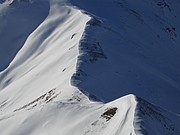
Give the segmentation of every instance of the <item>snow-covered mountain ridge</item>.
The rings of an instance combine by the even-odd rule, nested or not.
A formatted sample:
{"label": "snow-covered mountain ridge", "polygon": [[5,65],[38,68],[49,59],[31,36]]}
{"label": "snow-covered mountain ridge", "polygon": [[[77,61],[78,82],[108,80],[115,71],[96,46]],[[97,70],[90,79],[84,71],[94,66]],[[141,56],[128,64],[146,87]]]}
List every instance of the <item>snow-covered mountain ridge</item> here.
{"label": "snow-covered mountain ridge", "polygon": [[[176,18],[169,25],[173,24],[172,30],[166,29],[169,34],[165,34],[159,30],[159,19],[156,18],[157,23],[151,21],[153,19],[151,12],[142,12],[138,13],[134,8],[139,8],[138,4],[141,2],[142,11],[148,5],[147,1],[140,0],[136,3],[127,0],[119,1],[107,0],[94,2],[87,0],[83,1],[79,0],[14,0],[8,1],[0,1],[0,64],[0,135],[44,135],[48,134],[59,135],[137,135],[141,134],[176,135],[180,135],[180,120],[179,115],[172,112],[179,113],[179,90],[178,77],[179,73],[178,52],[179,35],[178,18],[178,8],[179,1],[171,3],[174,7],[173,12],[171,7],[166,5],[166,1],[151,1],[164,10],[164,7],[171,11]],[[153,105],[142,99],[133,95],[129,95],[119,98],[119,97],[129,93],[133,93],[151,102],[156,105]],[[164,17],[160,14],[161,26],[164,26],[162,19],[173,18],[171,13]],[[159,50],[155,51],[155,45],[162,42],[166,45],[159,44]],[[164,60],[168,57],[171,63],[169,64]],[[163,68],[156,64],[157,61],[166,68]],[[175,28],[176,34],[170,34]],[[174,47],[169,47],[169,43],[173,43]],[[157,33],[150,36],[157,28]],[[156,106],[160,106],[169,111],[166,111]],[[105,102],[118,98],[118,99],[107,103]],[[155,40],[155,35],[161,41]],[[149,40],[156,43],[147,43]],[[104,104],[99,99],[105,100]],[[152,8],[154,14],[156,8]],[[155,61],[158,56],[160,60]],[[166,57],[165,53],[170,53]],[[144,36],[140,35],[143,31]],[[158,96],[162,96],[159,100]],[[140,40],[142,36],[144,39]]]}
{"label": "snow-covered mountain ridge", "polygon": [[[133,93],[157,105],[174,112],[179,113],[180,111],[174,104],[180,107],[180,102],[179,98],[180,90],[179,80],[180,74],[180,62],[179,64],[180,56],[179,52],[180,50],[179,28],[180,20],[179,15],[180,11],[179,8],[180,4],[179,1],[163,0],[140,0],[133,2],[130,0],[109,0],[93,2],[90,0],[82,1],[84,0],[71,0],[71,2],[95,17],[94,25],[90,26],[86,33],[86,39],[82,41],[82,52],[87,49],[86,45],[90,49],[85,54],[84,58],[80,58],[82,62],[80,66],[80,70],[83,74],[80,78],[81,83],[77,84],[81,89],[85,89],[106,101],[110,101],[119,97],[119,95],[123,96],[129,93]],[[94,58],[92,57],[93,53],[94,51]],[[168,103],[164,102],[168,99]],[[163,3],[166,5],[163,8]]]}

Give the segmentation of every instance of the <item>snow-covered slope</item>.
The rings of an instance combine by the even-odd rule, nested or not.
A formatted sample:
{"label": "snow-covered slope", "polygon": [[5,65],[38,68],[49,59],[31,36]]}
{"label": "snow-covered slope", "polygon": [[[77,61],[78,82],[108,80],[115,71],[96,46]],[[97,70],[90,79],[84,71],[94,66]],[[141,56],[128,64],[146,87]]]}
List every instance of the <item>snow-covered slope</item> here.
{"label": "snow-covered slope", "polygon": [[136,118],[135,128],[138,124],[138,133],[145,135],[149,134],[152,135],[176,135],[180,134],[180,126],[179,128],[180,120],[180,115],[175,114],[171,112],[166,111],[161,108],[151,104],[144,100],[140,98],[136,98],[136,99],[138,103],[136,107],[136,115],[138,118],[137,120]]}
{"label": "snow-covered slope", "polygon": [[[57,94],[61,93],[61,99],[66,98],[66,96],[69,96],[77,89],[70,84],[71,77],[76,70],[76,65],[78,53],[78,44],[84,30],[86,23],[89,19],[88,15],[84,15],[78,10],[73,9],[67,6],[64,1],[57,1],[53,0],[55,1],[50,1],[50,10],[48,15],[46,19],[30,34],[22,48],[10,64],[8,68],[1,72],[1,85],[0,83],[1,93],[0,98],[2,102],[6,103],[6,108],[3,108],[3,110],[12,110],[22,106],[30,102],[49,91],[55,88],[55,93]],[[21,9],[26,8],[22,1]],[[15,106],[10,106],[11,104],[15,104]],[[36,7],[38,4],[33,3]],[[44,0],[39,2],[44,3]],[[15,5],[12,3],[15,7],[19,8]],[[31,3],[25,3],[31,5],[31,4]],[[72,34],[74,36],[72,39]]]}
{"label": "snow-covered slope", "polygon": [[1,118],[1,125],[0,123],[1,134],[6,135],[11,135],[15,133],[17,135],[47,135],[51,134],[56,135],[62,134],[63,135],[111,135],[109,134],[116,135],[125,134],[130,135],[128,134],[136,135],[133,126],[134,115],[135,107],[136,103],[132,95],[107,104],[93,103],[92,104],[61,102],[60,101],[51,103],[47,105],[41,106],[33,109],[27,110],[25,109],[12,114],[7,115]]}
{"label": "snow-covered slope", "polygon": [[79,67],[79,71],[80,77],[78,77],[81,83],[77,83],[78,87],[96,95],[106,101],[110,101],[127,94],[132,93],[164,108],[175,112],[180,113],[180,101],[179,99],[180,95],[180,45],[180,37],[179,39],[180,31],[180,2],[177,0],[138,0],[134,1],[130,0],[104,0],[104,3],[100,0],[93,2],[90,0],[71,0],[72,3],[85,11],[85,13],[89,14],[94,17],[86,29],[86,38],[81,41],[81,53],[86,52],[80,59],[81,63]]}
{"label": "snow-covered slope", "polygon": [[[31,4],[25,3],[17,4],[17,2],[12,3],[10,7],[9,5],[8,7],[9,3],[3,4],[1,4],[0,13],[0,40],[1,49],[0,50],[0,71],[3,71],[9,64],[23,45],[27,38],[40,24],[47,16],[49,11],[49,5],[47,1],[42,3],[42,2],[37,1],[37,2]],[[35,13],[37,14],[32,14],[32,10]]]}
{"label": "snow-covered slope", "polygon": [[[170,111],[180,112],[178,106],[180,103],[179,98],[178,70],[179,62],[178,64],[179,49],[178,44],[179,40],[177,31],[175,38],[165,34],[167,33],[160,32],[161,27],[164,27],[163,19],[167,19],[160,13],[161,24],[159,18],[155,21],[147,15],[152,15],[151,11],[155,12],[155,7],[151,9],[150,6],[154,1],[150,4],[141,0],[136,3],[128,1],[108,0],[94,2],[86,0],[0,0],[0,109],[0,135],[73,135],[138,135],[142,134],[157,135],[180,135],[180,116]],[[119,98],[119,97],[129,93],[134,93],[143,98],[169,110],[168,112],[134,95],[129,95]],[[145,18],[141,20],[139,15],[132,9],[136,7],[142,13]],[[174,14],[178,16],[178,1],[174,2]],[[178,32],[178,17],[171,22],[175,23],[176,29]],[[153,33],[155,29],[159,30],[158,40],[154,37],[157,33]],[[108,101],[116,98],[116,100],[106,103],[101,102],[99,99]],[[160,67],[156,62],[160,62],[165,68]],[[169,42],[172,42],[174,46],[169,48]],[[147,9],[146,13],[141,11]],[[159,55],[160,59],[155,60]],[[140,6],[136,5],[142,2]],[[169,63],[166,63],[166,57]],[[177,78],[173,78],[175,74]]]}

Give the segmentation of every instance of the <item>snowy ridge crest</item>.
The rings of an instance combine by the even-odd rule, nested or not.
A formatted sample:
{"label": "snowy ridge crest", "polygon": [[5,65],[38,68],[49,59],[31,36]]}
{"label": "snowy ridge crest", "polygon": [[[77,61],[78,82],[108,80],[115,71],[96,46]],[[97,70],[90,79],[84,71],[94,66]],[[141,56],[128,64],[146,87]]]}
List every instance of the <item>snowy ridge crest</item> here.
{"label": "snowy ridge crest", "polygon": [[[3,39],[0,35],[0,45],[5,47],[11,43],[15,47],[11,50],[15,53],[11,58],[4,59],[0,59],[0,63],[5,63],[2,67],[2,72],[0,72],[0,129],[1,135],[31,135],[104,135],[152,135],[156,134],[161,135],[179,135],[179,116],[165,111],[134,95],[127,95],[112,101],[107,102],[99,99],[103,97],[115,95],[119,97],[118,91],[122,89],[116,86],[117,81],[122,75],[118,69],[124,66],[112,67],[108,65],[113,65],[115,61],[122,60],[125,64],[128,60],[134,66],[139,65],[138,61],[132,62],[137,59],[132,59],[123,53],[115,52],[114,49],[110,49],[109,44],[117,50],[132,50],[132,48],[127,48],[133,44],[123,47],[120,44],[133,43],[135,42],[125,38],[118,26],[118,25],[109,18],[104,17],[93,12],[91,13],[92,1],[88,2],[91,7],[86,7],[88,11],[79,9],[83,5],[81,0],[77,0],[79,7],[71,0],[53,0],[45,1],[41,0],[35,4],[31,4],[31,0],[27,0],[30,4],[22,4],[18,3],[25,0],[18,0],[17,4],[11,4],[16,11],[12,16],[3,17],[11,13],[12,8],[0,6],[0,10],[3,13],[2,20],[5,20],[4,23],[0,22],[0,27],[7,29],[4,33],[12,33],[9,38]],[[136,18],[136,22],[143,24],[141,16],[136,11],[127,9],[128,5],[126,0],[122,1],[117,0],[113,1],[107,0],[104,4],[110,4],[113,8],[112,2],[116,5],[114,9],[121,7],[126,14],[130,14],[132,18]],[[14,25],[9,25],[16,22],[17,18],[23,21]],[[104,82],[111,84],[107,87],[102,87]],[[129,69],[125,67],[130,75],[134,69]],[[129,28],[123,26],[129,38],[128,32]],[[8,56],[5,48],[2,56]],[[104,73],[109,73],[110,81]],[[29,27],[23,27],[26,22]],[[171,30],[167,29],[168,34],[174,29]],[[110,91],[109,95],[103,93]],[[163,8],[163,3],[158,4]],[[91,95],[96,93],[98,97]],[[21,28],[18,24],[22,25],[22,29],[15,28]],[[135,75],[137,81],[139,76]],[[6,27],[6,22],[10,22]],[[12,26],[9,30],[7,26]],[[124,40],[119,42],[119,38]],[[127,24],[121,22],[121,25]],[[10,19],[15,16],[14,20]],[[37,21],[40,16],[42,18]],[[26,32],[27,36],[23,36]],[[12,32],[17,32],[17,35]]]}

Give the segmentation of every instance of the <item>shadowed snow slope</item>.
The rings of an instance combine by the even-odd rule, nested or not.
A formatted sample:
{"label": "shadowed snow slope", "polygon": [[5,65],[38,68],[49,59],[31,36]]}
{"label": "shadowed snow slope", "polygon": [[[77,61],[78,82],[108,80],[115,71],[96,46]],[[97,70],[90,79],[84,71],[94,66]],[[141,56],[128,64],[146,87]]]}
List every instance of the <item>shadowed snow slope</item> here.
{"label": "shadowed snow slope", "polygon": [[179,99],[180,95],[180,44],[180,15],[180,2],[177,0],[138,0],[134,1],[130,0],[108,0],[92,2],[92,0],[71,0],[73,4],[84,10],[85,13],[90,15],[95,19],[88,23],[84,37],[86,37],[82,40],[80,45],[82,54],[80,58],[79,71],[78,75],[79,82],[76,83],[76,86],[89,92],[106,101],[110,101],[126,94],[132,93],[164,108],[175,112],[180,113],[180,101]]}
{"label": "shadowed snow slope", "polygon": [[[178,97],[180,96],[179,85],[179,64],[177,61],[179,56],[178,17],[177,11],[179,2],[169,3],[174,6],[173,11],[171,6],[164,1],[159,3],[156,1],[147,2],[140,0],[136,3],[125,0],[107,0],[94,2],[87,0],[0,0],[0,111],[0,135],[91,135],[180,135],[180,119],[179,115],[164,110],[134,95],[129,95],[119,98],[121,96],[130,93],[134,93],[143,98],[165,108],[165,109],[179,113],[179,107],[180,103]],[[106,103],[99,102],[99,99],[108,101],[116,98],[116,100]],[[157,10],[162,12],[154,14]],[[168,19],[173,19],[170,23]],[[158,4],[156,8],[154,3]]]}

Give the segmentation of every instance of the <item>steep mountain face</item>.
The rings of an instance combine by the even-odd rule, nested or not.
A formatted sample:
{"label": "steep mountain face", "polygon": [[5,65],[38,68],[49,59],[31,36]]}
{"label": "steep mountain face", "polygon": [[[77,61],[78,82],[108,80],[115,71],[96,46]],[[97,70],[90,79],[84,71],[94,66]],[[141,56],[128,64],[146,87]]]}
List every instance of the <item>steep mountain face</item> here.
{"label": "steep mountain face", "polygon": [[[85,36],[86,38],[81,41],[81,51],[86,53],[81,56],[80,61],[82,61],[80,65],[79,70],[81,77],[79,77],[80,82],[77,86],[92,93],[106,101],[110,101],[126,94],[133,93],[153,103],[166,109],[169,109],[177,113],[180,113],[180,102],[179,98],[180,96],[180,52],[180,37],[179,39],[180,31],[180,19],[179,15],[180,11],[180,2],[176,0],[173,1],[169,0],[139,0],[135,1],[129,0],[109,0],[92,2],[91,0],[71,0],[73,4],[84,10],[94,18],[90,25],[88,25]],[[168,102],[163,102],[168,100]]]}
{"label": "steep mountain face", "polygon": [[[179,69],[180,65],[178,61],[180,59],[179,32],[180,29],[178,24],[180,23],[179,12],[180,1],[150,0],[139,0],[135,2],[128,0],[106,0],[102,1],[78,0],[0,0],[0,111],[0,135],[60,135],[158,135],[179,135],[180,131],[179,100],[180,93],[179,89],[180,73]],[[119,98],[119,97],[133,92],[135,95],[129,95]]]}
{"label": "steep mountain face", "polygon": [[137,112],[136,115],[137,117],[138,115],[138,120],[137,120],[135,125],[139,125],[139,129],[138,132],[144,135],[152,134],[161,135],[175,135],[180,133],[179,122],[180,122],[179,115],[175,114],[174,114],[171,112],[166,111],[156,106],[151,104],[144,100],[140,98],[136,98],[138,103],[136,107]]}

